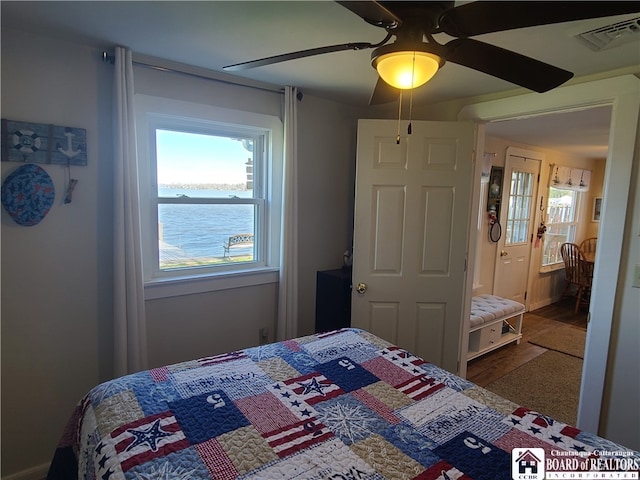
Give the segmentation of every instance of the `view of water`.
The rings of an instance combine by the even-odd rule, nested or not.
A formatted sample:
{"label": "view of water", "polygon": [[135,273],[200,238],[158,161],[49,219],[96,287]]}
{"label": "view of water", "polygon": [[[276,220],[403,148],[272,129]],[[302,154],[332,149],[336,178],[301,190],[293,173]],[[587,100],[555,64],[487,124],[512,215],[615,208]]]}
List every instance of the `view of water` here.
{"label": "view of water", "polygon": [[[161,228],[160,239],[170,246],[180,248],[188,257],[199,258],[224,257],[223,245],[227,242],[229,237],[236,234],[254,233],[253,205],[200,205],[164,204],[159,206],[159,221]],[[173,188],[159,188],[159,195],[165,197],[174,197],[185,195],[192,197],[209,197],[213,196],[227,198],[235,196],[245,198],[251,198],[252,191],[183,189]],[[244,254],[251,253],[251,248],[235,250],[234,254]]]}

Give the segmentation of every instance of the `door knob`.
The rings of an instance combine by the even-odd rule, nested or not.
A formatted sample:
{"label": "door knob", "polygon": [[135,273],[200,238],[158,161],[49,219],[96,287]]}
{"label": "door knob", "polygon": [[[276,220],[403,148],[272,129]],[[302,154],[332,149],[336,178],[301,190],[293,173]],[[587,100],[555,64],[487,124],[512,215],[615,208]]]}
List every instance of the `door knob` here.
{"label": "door knob", "polygon": [[504,251],[505,250],[501,250],[501,252],[500,256],[503,257],[508,256],[508,252]]}
{"label": "door knob", "polygon": [[366,283],[361,282],[357,284],[356,290],[359,294],[363,294],[366,292],[367,288],[367,287]]}

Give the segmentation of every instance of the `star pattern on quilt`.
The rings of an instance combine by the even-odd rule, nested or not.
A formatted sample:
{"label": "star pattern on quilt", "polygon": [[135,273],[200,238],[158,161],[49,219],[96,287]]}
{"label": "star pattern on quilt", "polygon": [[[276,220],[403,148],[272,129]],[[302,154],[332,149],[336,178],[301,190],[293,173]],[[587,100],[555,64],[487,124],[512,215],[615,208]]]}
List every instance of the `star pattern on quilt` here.
{"label": "star pattern on quilt", "polygon": [[546,424],[547,427],[553,426],[555,424],[555,420],[552,418],[546,415],[541,414],[536,412],[537,418],[538,419]]}
{"label": "star pattern on quilt", "polygon": [[358,405],[352,405],[337,403],[327,408],[322,414],[321,418],[324,424],[331,425],[331,428],[339,437],[347,438],[353,443],[370,433],[370,427],[371,417]]}
{"label": "star pattern on quilt", "polygon": [[328,387],[318,382],[316,378],[313,378],[306,383],[302,382],[297,383],[304,388],[302,395],[306,395],[310,393],[315,392],[323,396],[326,396],[323,389]]}
{"label": "star pattern on quilt", "polygon": [[109,457],[107,455],[103,455],[101,459],[100,459],[98,464],[100,468],[100,469],[104,469],[107,461]]}
{"label": "star pattern on quilt", "polygon": [[154,467],[147,472],[136,473],[136,480],[188,480],[197,478],[197,473],[195,468],[190,470],[184,468],[180,466],[171,467],[170,462],[165,462],[159,467]]}
{"label": "star pattern on quilt", "polygon": [[447,386],[452,389],[458,391],[462,391],[468,389],[473,385],[469,381],[458,376],[452,373],[445,370],[441,370],[437,367],[431,364],[425,364],[420,368],[425,372],[430,375],[437,375],[439,381]]}
{"label": "star pattern on quilt", "polygon": [[107,480],[115,473],[113,469],[109,466],[107,464],[111,457],[108,453],[104,442],[100,441],[95,447],[95,454],[96,452],[95,460],[97,460],[97,470],[103,473],[98,477],[102,480]]}
{"label": "star pattern on quilt", "polygon": [[158,443],[160,439],[171,436],[172,433],[163,431],[161,428],[160,419],[157,419],[149,428],[140,430],[131,429],[127,431],[136,438],[125,450],[130,450],[139,445],[148,444],[150,449],[155,452],[158,448]]}
{"label": "star pattern on quilt", "polygon": [[115,472],[110,468],[101,476],[101,479],[104,480],[108,480]]}

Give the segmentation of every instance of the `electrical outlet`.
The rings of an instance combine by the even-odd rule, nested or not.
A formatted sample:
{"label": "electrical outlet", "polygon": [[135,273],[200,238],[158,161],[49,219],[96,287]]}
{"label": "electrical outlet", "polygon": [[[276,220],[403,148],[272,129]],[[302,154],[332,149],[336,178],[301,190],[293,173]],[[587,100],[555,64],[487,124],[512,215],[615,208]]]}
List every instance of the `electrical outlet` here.
{"label": "electrical outlet", "polygon": [[640,264],[636,264],[634,270],[633,284],[632,285],[633,287],[640,288]]}

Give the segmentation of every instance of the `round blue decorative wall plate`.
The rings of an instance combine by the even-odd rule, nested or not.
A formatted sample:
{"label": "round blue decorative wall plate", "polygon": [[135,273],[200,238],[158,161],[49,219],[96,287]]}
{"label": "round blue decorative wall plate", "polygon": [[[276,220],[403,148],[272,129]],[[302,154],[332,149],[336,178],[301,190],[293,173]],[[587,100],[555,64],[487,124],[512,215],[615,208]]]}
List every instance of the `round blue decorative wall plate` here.
{"label": "round blue decorative wall plate", "polygon": [[44,169],[34,164],[25,164],[13,171],[3,182],[1,192],[1,200],[4,207],[13,220],[20,225],[31,226],[38,224],[47,214],[54,203],[55,193],[53,181]]}

